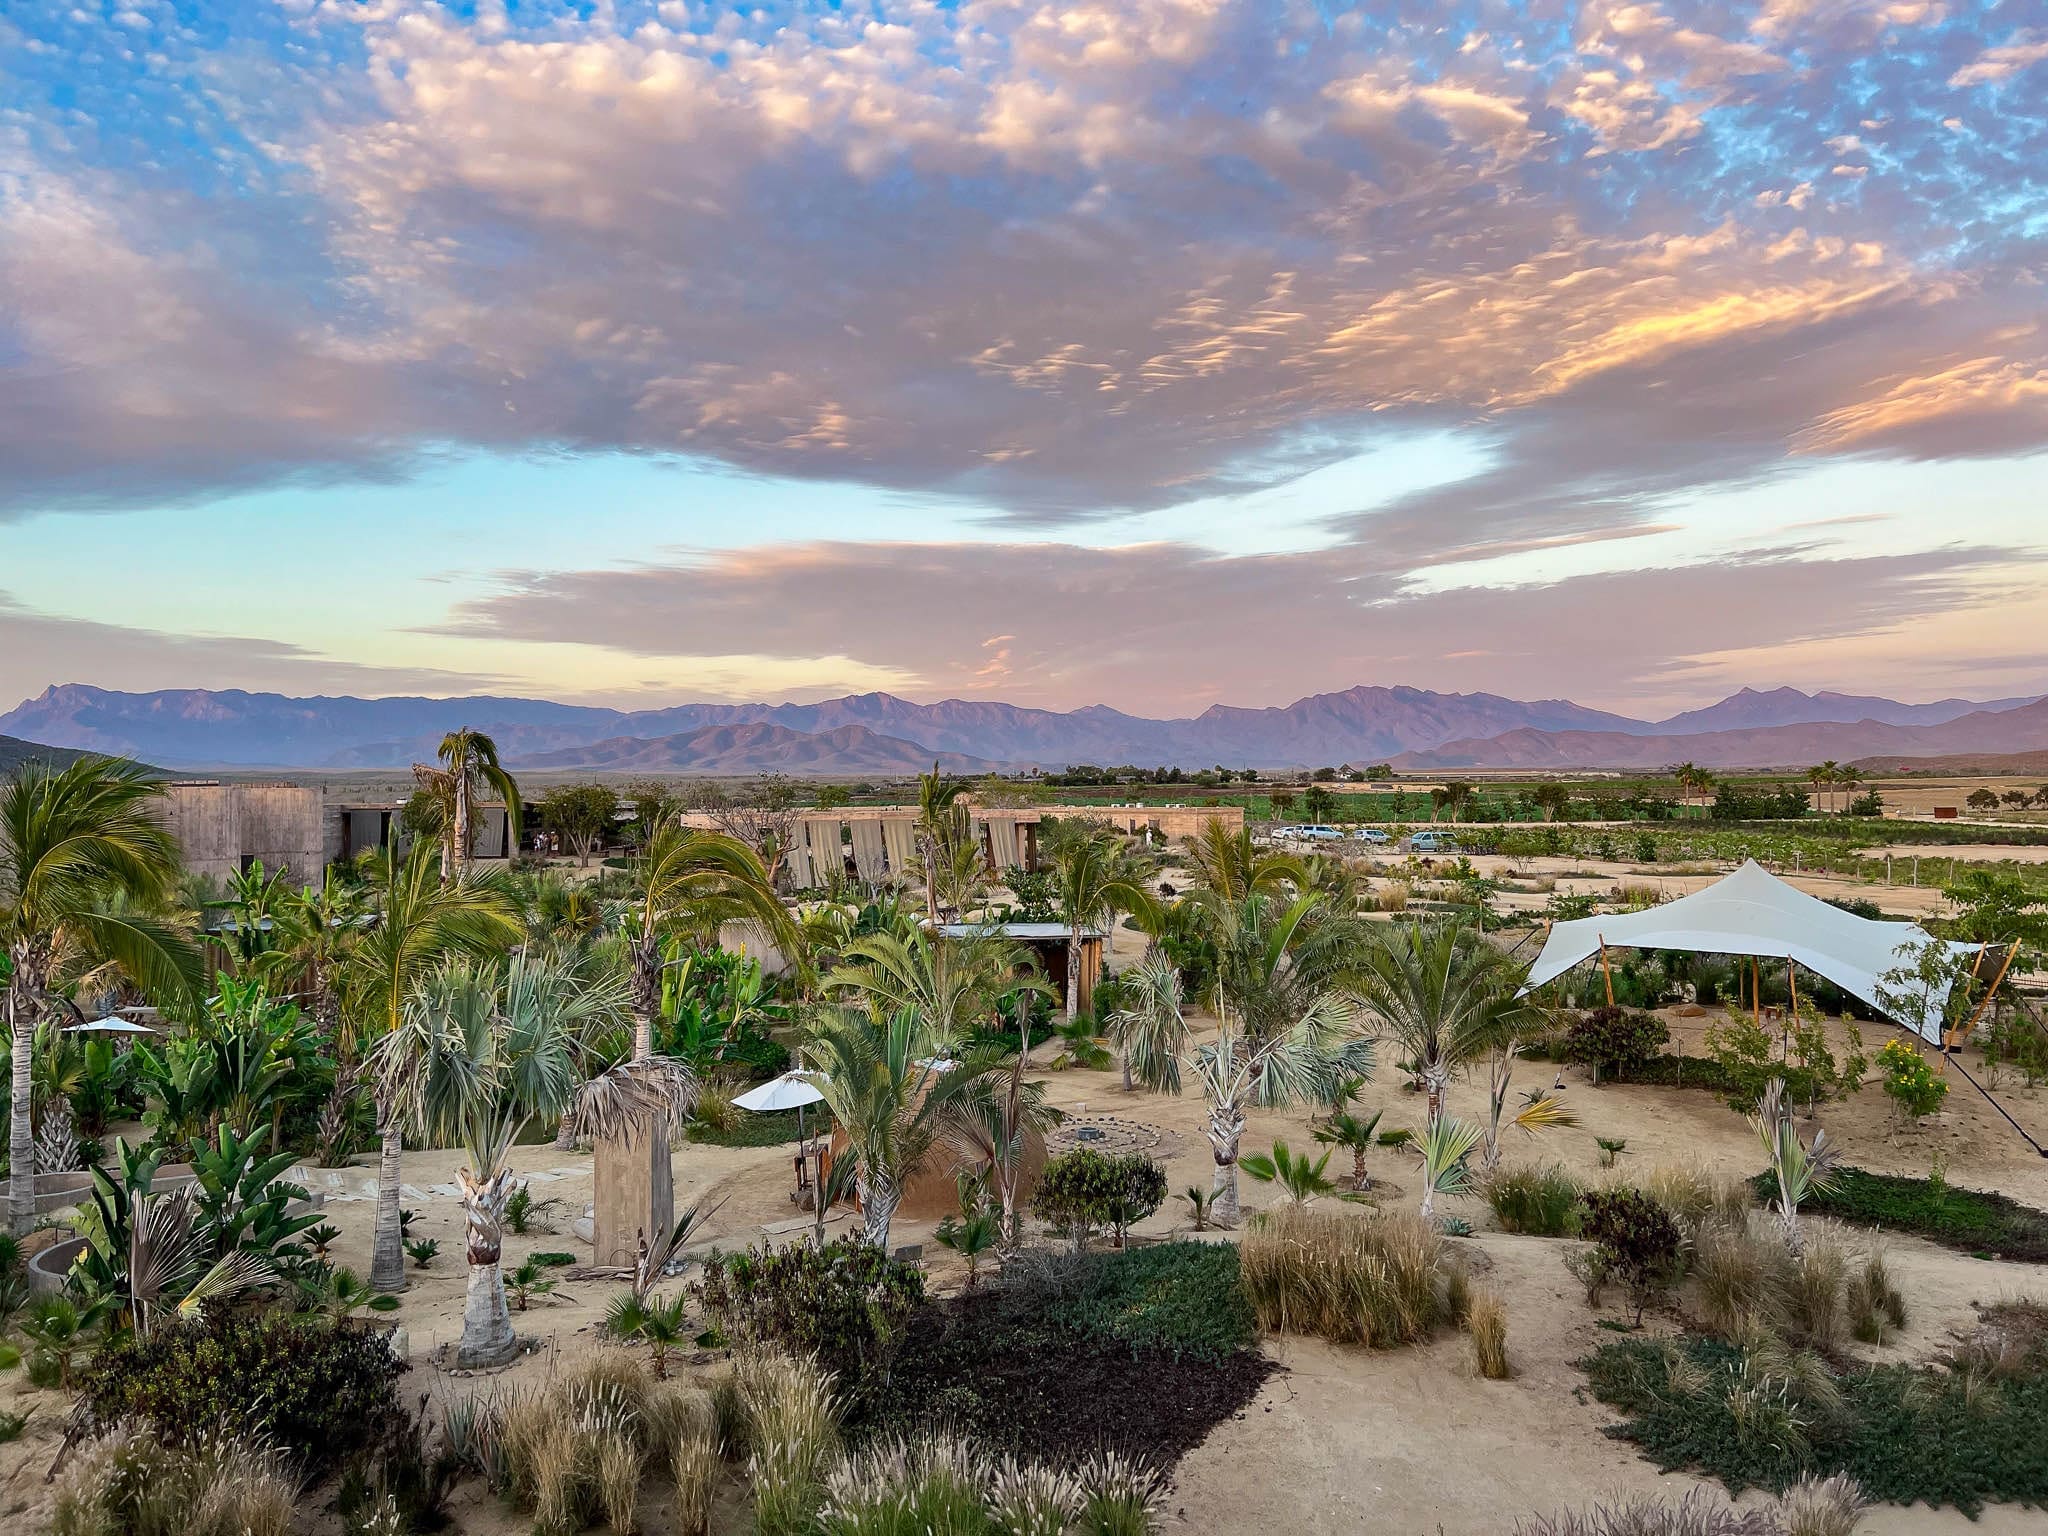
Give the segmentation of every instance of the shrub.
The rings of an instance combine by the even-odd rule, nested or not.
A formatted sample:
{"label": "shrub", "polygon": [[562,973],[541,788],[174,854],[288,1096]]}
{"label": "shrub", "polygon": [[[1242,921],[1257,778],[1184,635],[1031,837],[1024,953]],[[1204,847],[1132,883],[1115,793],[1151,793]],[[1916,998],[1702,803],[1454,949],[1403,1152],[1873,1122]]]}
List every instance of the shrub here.
{"label": "shrub", "polygon": [[189,1323],[159,1323],[146,1340],[134,1332],[118,1336],[81,1369],[76,1380],[78,1420],[88,1433],[101,1433],[132,1420],[174,1448],[213,1425],[231,1423],[262,1433],[296,1471],[314,1476],[364,1448],[401,1410],[393,1383],[406,1366],[393,1357],[382,1335],[345,1322],[330,1322],[316,1315],[273,1311],[243,1315],[224,1314]]}
{"label": "shrub", "polygon": [[1385,1213],[1370,1217],[1286,1206],[1253,1217],[1239,1248],[1243,1284],[1260,1327],[1272,1333],[1310,1333],[1336,1342],[1388,1348],[1420,1341],[1450,1315],[1442,1234],[1411,1212]]}
{"label": "shrub", "polygon": [[230,1436],[220,1426],[202,1430],[173,1446],[141,1426],[123,1425],[79,1448],[57,1482],[49,1528],[53,1536],[290,1536],[297,1490],[275,1451]]}
{"label": "shrub", "polygon": [[[1809,1194],[1803,1209],[1849,1223],[1909,1233],[1963,1252],[2027,1262],[2048,1262],[2048,1212],[2025,1205],[2002,1194],[1956,1187],[1929,1179],[1873,1173],[1853,1167],[1841,1167],[1831,1188]],[[1768,1199],[1776,1190],[1769,1173],[1753,1181],[1761,1196]]]}
{"label": "shrub", "polygon": [[1034,1196],[1034,1210],[1048,1224],[1071,1235],[1078,1248],[1092,1231],[1105,1227],[1113,1228],[1119,1247],[1129,1226],[1155,1212],[1166,1197],[1167,1183],[1163,1168],[1139,1154],[1111,1156],[1086,1146],[1048,1160]]}
{"label": "shrub", "polygon": [[1505,1381],[1510,1374],[1506,1350],[1507,1321],[1505,1303],[1495,1290],[1482,1288],[1472,1294],[1466,1318],[1466,1328],[1471,1338],[1475,1364],[1483,1378]]}
{"label": "shrub", "polygon": [[1919,1050],[1901,1039],[1892,1039],[1878,1052],[1877,1063],[1883,1074],[1883,1090],[1892,1100],[1902,1118],[1914,1123],[1940,1108],[1948,1092],[1948,1082],[1936,1074]]}
{"label": "shrub", "polygon": [[1566,1034],[1567,1058],[1593,1067],[1596,1083],[1607,1077],[1623,1077],[1632,1069],[1650,1060],[1669,1039],[1669,1028],[1655,1014],[1613,1006],[1597,1008],[1578,1017]]}
{"label": "shrub", "polygon": [[874,1246],[855,1239],[837,1239],[819,1249],[803,1244],[711,1254],[694,1289],[723,1337],[735,1345],[772,1345],[813,1359],[849,1393],[859,1395],[873,1375],[883,1370],[900,1342],[904,1321],[925,1299],[924,1276],[916,1266],[896,1261]]}
{"label": "shrub", "polygon": [[1584,1189],[1577,1179],[1560,1165],[1547,1168],[1528,1166],[1498,1168],[1486,1182],[1484,1191],[1501,1228],[1506,1232],[1551,1237],[1565,1236],[1576,1230],[1577,1210]]}
{"label": "shrub", "polygon": [[1862,1269],[1848,1280],[1844,1301],[1852,1333],[1861,1342],[1883,1345],[1888,1331],[1905,1327],[1907,1311],[1903,1295],[1892,1281],[1883,1250],[1875,1249],[1866,1256]]}
{"label": "shrub", "polygon": [[[1959,1350],[1949,1367],[1866,1366],[1835,1375],[1810,1354],[1794,1354],[1774,1340],[1760,1340],[1745,1348],[1695,1337],[1668,1351],[1645,1341],[1610,1342],[1584,1363],[1594,1392],[1627,1418],[1615,1433],[1634,1442],[1663,1470],[1693,1468],[1719,1479],[1735,1494],[1755,1485],[1780,1491],[1805,1474],[1851,1477],[1874,1501],[1952,1505],[1973,1516],[1989,1500],[2039,1505],[2048,1500],[2048,1459],[2039,1454],[2040,1437],[2048,1427],[2048,1361],[2038,1337],[2008,1331],[2002,1340],[1979,1340],[2002,1360],[2002,1377],[1990,1387]],[[2005,1326],[1987,1311],[1987,1328]]]}
{"label": "shrub", "polygon": [[1647,1307],[1677,1279],[1683,1238],[1672,1215],[1652,1197],[1632,1189],[1621,1188],[1588,1192],[1581,1232],[1596,1248],[1604,1275],[1627,1286],[1638,1326]]}

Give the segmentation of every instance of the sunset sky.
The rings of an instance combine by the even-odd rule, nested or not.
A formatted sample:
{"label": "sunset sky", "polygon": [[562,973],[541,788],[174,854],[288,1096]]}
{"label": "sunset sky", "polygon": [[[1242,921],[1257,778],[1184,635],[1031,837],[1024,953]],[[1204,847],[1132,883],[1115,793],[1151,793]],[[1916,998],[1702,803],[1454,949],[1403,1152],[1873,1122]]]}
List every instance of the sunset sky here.
{"label": "sunset sky", "polygon": [[359,693],[497,691],[626,704],[887,691],[1170,714],[1376,682],[1554,697],[1654,715],[1752,684],[1978,698],[2048,691],[2048,0],[1766,0],[1760,5],[1099,0],[1096,4],[415,4],[394,0],[11,0],[0,12],[0,710],[53,682]]}

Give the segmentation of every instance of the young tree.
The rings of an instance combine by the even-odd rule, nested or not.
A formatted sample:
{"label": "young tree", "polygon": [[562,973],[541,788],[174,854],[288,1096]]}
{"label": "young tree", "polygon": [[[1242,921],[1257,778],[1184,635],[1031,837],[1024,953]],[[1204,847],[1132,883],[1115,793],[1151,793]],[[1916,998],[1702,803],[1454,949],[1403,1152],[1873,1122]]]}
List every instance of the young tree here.
{"label": "young tree", "polygon": [[1114,1012],[1107,1021],[1110,1036],[1120,1050],[1127,1085],[1133,1083],[1150,1091],[1177,1094],[1180,1090],[1181,1061],[1187,1050],[1190,1032],[1184,1016],[1180,970],[1163,950],[1153,950],[1121,978],[1131,1005]]}
{"label": "young tree", "polygon": [[1557,781],[1547,781],[1536,786],[1531,796],[1534,803],[1544,811],[1546,820],[1554,821],[1566,811],[1571,799],[1569,786]]}
{"label": "young tree", "polygon": [[878,1020],[908,1009],[920,1019],[937,1049],[955,1051],[970,1037],[977,1023],[994,1015],[999,999],[1015,989],[1042,996],[1050,990],[1035,970],[1026,971],[1026,952],[990,934],[950,939],[913,923],[894,932],[876,933],[853,941],[845,948],[843,962],[824,977],[825,990],[855,1002]]}
{"label": "young tree", "polygon": [[580,865],[587,866],[593,850],[601,846],[616,825],[619,802],[616,792],[607,784],[589,781],[557,785],[541,797],[538,807],[544,826],[564,838],[576,854]]}
{"label": "young tree", "polygon": [[169,898],[180,868],[178,844],[155,814],[163,784],[152,772],[130,761],[84,757],[63,769],[32,759],[0,790],[0,944],[4,944],[6,1003],[12,1047],[9,1214],[11,1231],[24,1235],[34,1223],[36,1154],[31,1118],[33,1038],[37,1023],[66,1017],[70,1006],[53,991],[53,972],[62,954],[114,963],[148,994],[174,1009],[195,1007],[202,990],[200,956],[176,926],[150,913]]}
{"label": "young tree", "polygon": [[501,1365],[518,1352],[504,1290],[501,1261],[505,1206],[517,1183],[506,1157],[527,1125],[537,1118],[557,1119],[570,1109],[580,1080],[577,1065],[589,1036],[615,1026],[624,1013],[624,986],[615,978],[591,981],[562,959],[537,958],[516,954],[501,976],[495,966],[458,960],[432,974],[407,1003],[398,1029],[379,1042],[376,1053],[378,1083],[394,1119],[423,1139],[463,1146],[471,1161],[458,1175],[466,1228],[467,1296],[457,1366],[464,1369]]}
{"label": "young tree", "polygon": [[1777,1193],[1775,1201],[1778,1218],[1789,1251],[1797,1255],[1803,1246],[1797,1223],[1798,1208],[1810,1193],[1827,1193],[1839,1178],[1840,1147],[1828,1142],[1825,1131],[1817,1129],[1810,1143],[1802,1140],[1794,1123],[1792,1106],[1786,1096],[1784,1079],[1774,1077],[1766,1086],[1751,1124],[1764,1148]]}

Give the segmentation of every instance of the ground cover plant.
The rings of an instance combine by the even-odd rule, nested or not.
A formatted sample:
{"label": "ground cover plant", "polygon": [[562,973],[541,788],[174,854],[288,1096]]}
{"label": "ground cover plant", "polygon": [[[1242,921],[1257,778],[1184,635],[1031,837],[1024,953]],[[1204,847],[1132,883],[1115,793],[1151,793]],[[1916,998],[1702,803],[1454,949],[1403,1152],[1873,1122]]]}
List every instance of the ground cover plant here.
{"label": "ground cover plant", "polygon": [[1169,1468],[1227,1418],[1243,1409],[1275,1367],[1255,1351],[1256,1326],[1237,1282],[1237,1253],[1227,1245],[1173,1243],[1122,1252],[1041,1254],[1007,1266],[998,1282],[926,1307],[912,1318],[886,1384],[861,1422],[864,1431],[905,1434],[941,1427],[998,1451],[1071,1468],[1095,1452],[1114,1451],[1150,1467]]}
{"label": "ground cover plant", "polygon": [[[2023,1262],[2048,1262],[2048,1212],[2019,1202],[1999,1193],[1950,1186],[1944,1179],[1878,1174],[1850,1166],[1839,1169],[1832,1188],[1809,1195],[1804,1209],[1856,1225],[1909,1233],[1962,1252]],[[1755,1180],[1759,1193],[1767,1199],[1776,1193],[1769,1173]]]}
{"label": "ground cover plant", "polygon": [[1697,1336],[1659,1342],[1624,1340],[1607,1344],[1583,1363],[1595,1394],[1627,1417],[1608,1433],[1635,1443],[1664,1470],[1692,1468],[1719,1479],[1734,1494],[1754,1486],[1780,1491],[1805,1474],[1847,1474],[1876,1501],[1954,1506],[1973,1515],[1988,1501],[2048,1505],[2048,1460],[2039,1451],[2048,1433],[2048,1310],[2029,1303],[2007,1303],[1984,1309],[1979,1330],[1935,1366],[1872,1365],[1840,1371],[1764,1332],[1741,1344]]}

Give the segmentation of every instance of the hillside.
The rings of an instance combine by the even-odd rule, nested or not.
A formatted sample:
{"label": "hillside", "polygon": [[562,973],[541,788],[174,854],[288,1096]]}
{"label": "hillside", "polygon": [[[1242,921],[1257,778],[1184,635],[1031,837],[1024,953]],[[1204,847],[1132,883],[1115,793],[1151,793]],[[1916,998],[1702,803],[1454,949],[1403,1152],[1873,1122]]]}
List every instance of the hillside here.
{"label": "hillside", "polygon": [[1926,757],[1967,753],[2014,753],[2048,749],[2048,699],[2012,709],[1981,710],[1938,725],[1902,726],[1871,720],[1842,724],[1806,724],[1688,734],[1628,735],[1610,732],[1521,730],[1482,740],[1457,741],[1395,760],[1398,767],[1434,771],[1487,768],[1559,771],[1586,768],[1663,769],[1686,760],[1708,768],[1796,768],[1827,760],[1862,761],[1879,756]]}
{"label": "hillside", "polygon": [[588,769],[731,774],[773,771],[844,777],[860,775],[893,776],[928,771],[935,759],[949,773],[982,773],[998,766],[986,760],[955,753],[934,753],[920,745],[877,734],[859,725],[818,733],[804,733],[773,725],[713,726],[657,738],[615,737],[583,747],[570,748],[514,760],[513,767],[541,770]]}
{"label": "hillside", "polygon": [[53,747],[7,735],[0,735],[0,778],[10,777],[24,762],[40,758],[62,766],[88,754],[69,749]]}

